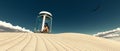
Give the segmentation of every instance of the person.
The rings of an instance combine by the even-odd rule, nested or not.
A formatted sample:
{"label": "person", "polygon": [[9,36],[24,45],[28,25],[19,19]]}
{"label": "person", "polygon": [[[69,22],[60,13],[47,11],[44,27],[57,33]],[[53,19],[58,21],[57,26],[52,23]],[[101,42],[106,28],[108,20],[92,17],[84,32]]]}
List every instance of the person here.
{"label": "person", "polygon": [[49,33],[49,27],[47,23],[45,23],[43,31],[40,33]]}

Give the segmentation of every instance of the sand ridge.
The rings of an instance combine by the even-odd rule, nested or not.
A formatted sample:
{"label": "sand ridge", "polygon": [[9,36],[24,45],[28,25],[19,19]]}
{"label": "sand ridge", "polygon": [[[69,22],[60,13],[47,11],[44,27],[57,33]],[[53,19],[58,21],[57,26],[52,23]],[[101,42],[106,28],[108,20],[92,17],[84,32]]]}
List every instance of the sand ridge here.
{"label": "sand ridge", "polygon": [[120,42],[116,41],[103,38],[91,36],[89,35],[77,33],[67,33],[55,34],[51,34],[35,33],[11,33],[7,32],[9,33],[0,33],[0,51],[120,51]]}

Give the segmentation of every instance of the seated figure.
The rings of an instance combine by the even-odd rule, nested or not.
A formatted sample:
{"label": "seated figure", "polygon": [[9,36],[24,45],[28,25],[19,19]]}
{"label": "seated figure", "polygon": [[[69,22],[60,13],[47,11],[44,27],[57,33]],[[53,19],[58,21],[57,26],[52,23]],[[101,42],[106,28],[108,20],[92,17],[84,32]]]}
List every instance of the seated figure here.
{"label": "seated figure", "polygon": [[49,27],[47,23],[45,23],[43,31],[40,32],[42,33],[49,33]]}

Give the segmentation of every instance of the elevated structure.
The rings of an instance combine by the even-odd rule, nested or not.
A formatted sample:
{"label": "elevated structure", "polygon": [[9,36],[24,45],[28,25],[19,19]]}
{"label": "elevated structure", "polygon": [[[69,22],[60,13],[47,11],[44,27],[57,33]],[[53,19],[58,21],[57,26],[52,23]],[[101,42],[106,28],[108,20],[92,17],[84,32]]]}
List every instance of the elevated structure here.
{"label": "elevated structure", "polygon": [[49,12],[45,11],[41,11],[38,16],[36,20],[36,23],[35,32],[37,32],[40,33],[38,32],[45,33],[50,33],[52,30],[52,14]]}

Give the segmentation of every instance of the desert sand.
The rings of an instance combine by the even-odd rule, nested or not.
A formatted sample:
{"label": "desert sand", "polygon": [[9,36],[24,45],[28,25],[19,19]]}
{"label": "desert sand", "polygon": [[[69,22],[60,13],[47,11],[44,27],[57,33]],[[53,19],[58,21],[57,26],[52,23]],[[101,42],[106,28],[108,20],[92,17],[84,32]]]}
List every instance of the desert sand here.
{"label": "desert sand", "polygon": [[0,33],[0,51],[120,51],[120,42],[112,40],[102,38],[98,37],[96,37],[89,35],[77,33],[68,33],[54,34],[50,34],[34,33],[12,33],[6,32],[8,33]]}

